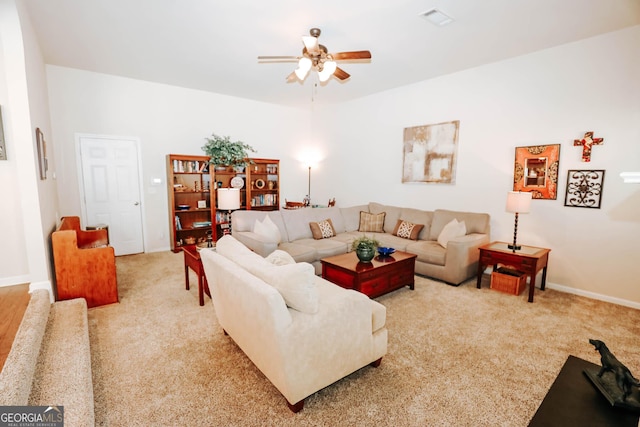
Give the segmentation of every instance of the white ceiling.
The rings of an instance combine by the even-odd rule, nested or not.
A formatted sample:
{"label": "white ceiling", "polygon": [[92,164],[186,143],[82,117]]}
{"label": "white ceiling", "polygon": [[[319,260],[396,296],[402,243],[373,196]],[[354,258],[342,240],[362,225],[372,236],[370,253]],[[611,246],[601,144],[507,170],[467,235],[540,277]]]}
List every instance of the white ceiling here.
{"label": "white ceiling", "polygon": [[[47,63],[56,65],[145,80],[286,105],[308,105],[312,97],[316,103],[340,102],[454,72],[594,36],[640,23],[640,0],[315,0],[39,0],[23,0],[27,7]],[[299,55],[302,49],[301,36],[306,35],[312,26],[323,30],[319,40],[332,52],[369,49],[373,57],[369,63],[339,63],[352,76],[341,83],[334,78],[314,89],[315,78],[308,78],[305,83],[286,83],[285,78],[295,67],[294,63],[258,63],[257,55]],[[418,15],[434,6],[456,19],[446,27],[437,27]]]}

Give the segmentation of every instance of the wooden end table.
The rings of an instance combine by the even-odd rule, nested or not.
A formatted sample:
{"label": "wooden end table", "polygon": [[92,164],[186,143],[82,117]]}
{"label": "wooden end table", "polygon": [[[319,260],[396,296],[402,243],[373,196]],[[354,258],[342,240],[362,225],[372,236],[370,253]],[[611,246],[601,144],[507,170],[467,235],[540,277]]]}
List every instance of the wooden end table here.
{"label": "wooden end table", "polygon": [[207,296],[211,297],[210,291],[208,285],[201,259],[198,251],[196,245],[186,245],[181,247],[184,254],[185,282],[186,286],[186,290],[190,290],[189,277],[189,267],[195,272],[198,277],[198,285],[199,305],[204,306],[204,298],[203,293],[207,293]]}
{"label": "wooden end table", "polygon": [[414,275],[416,254],[397,251],[389,257],[377,256],[369,263],[364,263],[359,261],[355,252],[351,252],[321,259],[322,269],[322,277],[344,288],[353,289],[365,294],[371,298],[374,298],[405,286],[409,286],[414,291]]}
{"label": "wooden end table", "polygon": [[488,265],[493,265],[494,272],[499,264],[506,265],[524,273],[530,277],[529,293],[528,302],[533,302],[534,298],[535,281],[537,273],[542,270],[541,290],[545,290],[548,259],[550,249],[522,245],[520,250],[514,251],[508,248],[509,243],[501,242],[493,242],[479,247],[480,252],[477,277],[477,288],[480,289],[482,276],[485,269]]}

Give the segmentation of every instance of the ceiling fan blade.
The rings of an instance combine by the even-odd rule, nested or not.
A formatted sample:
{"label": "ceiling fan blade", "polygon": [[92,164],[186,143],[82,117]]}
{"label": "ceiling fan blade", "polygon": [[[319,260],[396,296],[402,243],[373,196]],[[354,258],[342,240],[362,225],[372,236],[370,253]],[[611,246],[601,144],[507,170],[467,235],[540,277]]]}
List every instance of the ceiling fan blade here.
{"label": "ceiling fan blade", "polygon": [[334,60],[338,60],[361,59],[371,59],[371,53],[367,49],[363,51],[359,51],[341,52],[331,54]]}
{"label": "ceiling fan blade", "polygon": [[344,80],[349,78],[350,76],[350,74],[338,67],[336,67],[336,69],[333,75],[340,80]]}
{"label": "ceiling fan blade", "polygon": [[291,72],[286,78],[286,82],[288,83],[292,83],[298,80],[296,75],[295,72]]}
{"label": "ceiling fan blade", "polygon": [[258,61],[261,62],[297,62],[300,58],[297,56],[258,56]]}

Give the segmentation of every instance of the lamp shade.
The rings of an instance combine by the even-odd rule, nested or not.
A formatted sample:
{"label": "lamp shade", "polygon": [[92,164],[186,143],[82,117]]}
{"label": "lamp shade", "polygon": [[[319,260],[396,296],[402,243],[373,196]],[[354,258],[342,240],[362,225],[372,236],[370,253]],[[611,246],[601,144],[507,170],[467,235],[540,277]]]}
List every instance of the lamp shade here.
{"label": "lamp shade", "polygon": [[218,209],[223,210],[235,210],[240,208],[240,189],[236,188],[217,188],[217,197]]}
{"label": "lamp shade", "polygon": [[337,65],[335,61],[327,61],[323,63],[323,70],[318,72],[319,79],[322,83],[323,82],[327,81],[334,73],[336,71]]}
{"label": "lamp shade", "polygon": [[312,65],[312,61],[308,58],[307,57],[303,57],[299,59],[298,67],[295,71],[296,76],[301,80],[305,79]]}
{"label": "lamp shade", "polygon": [[532,192],[521,192],[509,191],[507,198],[506,207],[506,211],[512,213],[529,213],[532,197]]}

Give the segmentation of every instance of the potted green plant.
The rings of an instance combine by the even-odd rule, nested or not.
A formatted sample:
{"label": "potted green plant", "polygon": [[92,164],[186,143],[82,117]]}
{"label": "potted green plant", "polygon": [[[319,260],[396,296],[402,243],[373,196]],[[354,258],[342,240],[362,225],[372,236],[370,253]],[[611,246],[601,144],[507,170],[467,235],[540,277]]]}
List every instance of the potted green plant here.
{"label": "potted green plant", "polygon": [[361,262],[371,262],[375,255],[377,247],[379,246],[379,242],[373,237],[368,237],[364,235],[356,239],[352,243],[351,248],[355,251],[358,258]]}
{"label": "potted green plant", "polygon": [[211,158],[209,162],[215,165],[232,166],[246,166],[248,155],[248,151],[257,152],[254,148],[247,144],[240,141],[231,141],[229,136],[220,137],[214,133],[209,137],[205,138],[207,142],[201,149]]}

